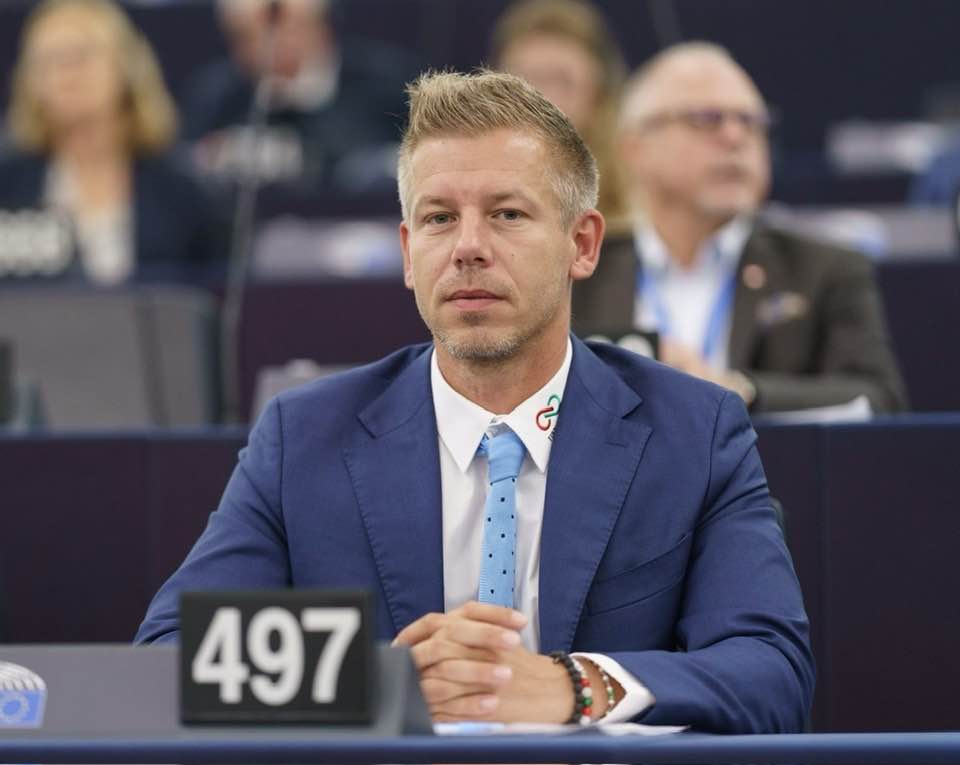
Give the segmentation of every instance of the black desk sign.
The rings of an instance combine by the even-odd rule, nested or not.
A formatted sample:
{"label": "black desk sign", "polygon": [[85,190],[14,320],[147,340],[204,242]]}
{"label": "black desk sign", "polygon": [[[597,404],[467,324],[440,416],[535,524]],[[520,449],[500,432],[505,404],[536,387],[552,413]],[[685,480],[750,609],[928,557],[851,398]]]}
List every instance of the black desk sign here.
{"label": "black desk sign", "polygon": [[184,723],[239,723],[284,724],[314,722],[365,724],[371,722],[374,674],[369,598],[365,593],[310,590],[188,592],[181,596],[180,682],[181,718]]}

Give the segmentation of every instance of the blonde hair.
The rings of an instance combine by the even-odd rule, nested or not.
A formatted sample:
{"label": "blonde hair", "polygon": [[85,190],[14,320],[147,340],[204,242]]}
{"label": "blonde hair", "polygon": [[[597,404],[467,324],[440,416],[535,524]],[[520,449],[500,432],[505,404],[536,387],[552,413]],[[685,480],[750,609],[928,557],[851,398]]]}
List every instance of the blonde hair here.
{"label": "blonde hair", "polygon": [[615,127],[626,70],[623,56],[602,15],[592,6],[579,0],[521,0],[507,9],[497,21],[492,35],[491,60],[496,68],[501,68],[508,49],[526,38],[543,35],[570,41],[585,51],[599,68],[598,95],[589,124],[583,130],[583,136],[597,160],[601,178],[598,207],[606,217],[616,219],[627,212],[614,144]]}
{"label": "blonde hair", "polygon": [[45,20],[63,10],[84,11],[108,32],[118,58],[117,67],[125,83],[126,92],[124,102],[127,119],[127,140],[132,151],[143,152],[157,151],[169,145],[176,133],[176,110],[165,85],[160,68],[147,40],[134,26],[126,14],[111,0],[45,0],[32,11],[24,26],[19,56],[13,72],[11,98],[7,118],[9,130],[14,144],[25,150],[46,150],[51,148],[52,138],[50,127],[30,81],[32,75],[29,51],[36,33]]}
{"label": "blonde hair", "polygon": [[570,226],[576,217],[596,206],[598,193],[598,174],[595,160],[584,142],[565,115],[530,85],[516,76],[482,69],[470,74],[447,72],[428,72],[406,87],[409,100],[409,119],[401,144],[398,163],[398,189],[404,220],[408,218],[411,189],[411,158],[416,147],[426,139],[451,135],[476,136],[500,129],[527,131],[543,140],[553,161],[549,178],[559,206],[562,224]]}

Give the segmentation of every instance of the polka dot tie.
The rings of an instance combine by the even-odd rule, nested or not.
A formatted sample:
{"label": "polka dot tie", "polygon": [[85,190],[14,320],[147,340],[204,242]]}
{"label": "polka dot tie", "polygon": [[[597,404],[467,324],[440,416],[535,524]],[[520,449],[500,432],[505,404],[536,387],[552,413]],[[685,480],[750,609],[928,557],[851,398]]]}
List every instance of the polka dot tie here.
{"label": "polka dot tie", "polygon": [[514,608],[516,529],[516,481],[525,453],[524,444],[512,430],[505,429],[490,440],[485,434],[478,451],[488,458],[489,491],[484,509],[482,555],[478,601]]}

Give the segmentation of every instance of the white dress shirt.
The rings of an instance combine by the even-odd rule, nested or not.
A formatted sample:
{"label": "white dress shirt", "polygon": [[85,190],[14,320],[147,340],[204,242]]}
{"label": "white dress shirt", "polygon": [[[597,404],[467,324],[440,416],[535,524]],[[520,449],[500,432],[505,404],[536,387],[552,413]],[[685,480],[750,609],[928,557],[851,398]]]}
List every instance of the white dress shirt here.
{"label": "white dress shirt", "polygon": [[[526,451],[517,481],[516,497],[517,529],[515,598],[516,608],[529,618],[521,634],[523,645],[531,651],[539,652],[539,584],[540,540],[550,451],[572,358],[572,345],[568,339],[565,360],[548,383],[506,415],[495,415],[456,392],[443,378],[434,352],[431,361],[431,385],[438,428],[442,503],[444,602],[445,611],[450,611],[478,597],[483,531],[482,521],[488,486],[487,459],[476,452],[484,434],[492,436],[505,427],[512,429],[524,444]],[[608,657],[594,654],[578,654],[600,666],[620,683],[627,694],[605,718],[603,722],[620,722],[631,718],[653,703],[653,695],[619,664]]]}
{"label": "white dress shirt", "polygon": [[[715,235],[704,242],[690,267],[682,267],[672,258],[653,226],[642,224],[635,229],[636,249],[644,279],[651,279],[655,285],[655,301],[644,291],[637,290],[634,317],[635,327],[647,331],[655,331],[702,354],[711,316],[718,305],[718,299],[728,280],[735,278],[743,248],[751,232],[752,226],[749,218],[737,217],[720,229]],[[733,305],[731,300],[720,318],[718,337],[705,361],[717,369],[727,369],[729,337]],[[665,316],[659,315],[658,303]]]}

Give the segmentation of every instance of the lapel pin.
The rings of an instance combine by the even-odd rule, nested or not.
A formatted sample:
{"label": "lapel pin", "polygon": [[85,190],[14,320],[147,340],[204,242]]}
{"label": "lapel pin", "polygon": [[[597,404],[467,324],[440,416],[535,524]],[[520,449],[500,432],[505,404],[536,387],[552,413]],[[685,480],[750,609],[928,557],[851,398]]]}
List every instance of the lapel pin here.
{"label": "lapel pin", "polygon": [[762,266],[755,264],[748,264],[743,268],[742,278],[744,285],[748,288],[754,290],[758,290],[764,287],[767,279],[765,270]]}

